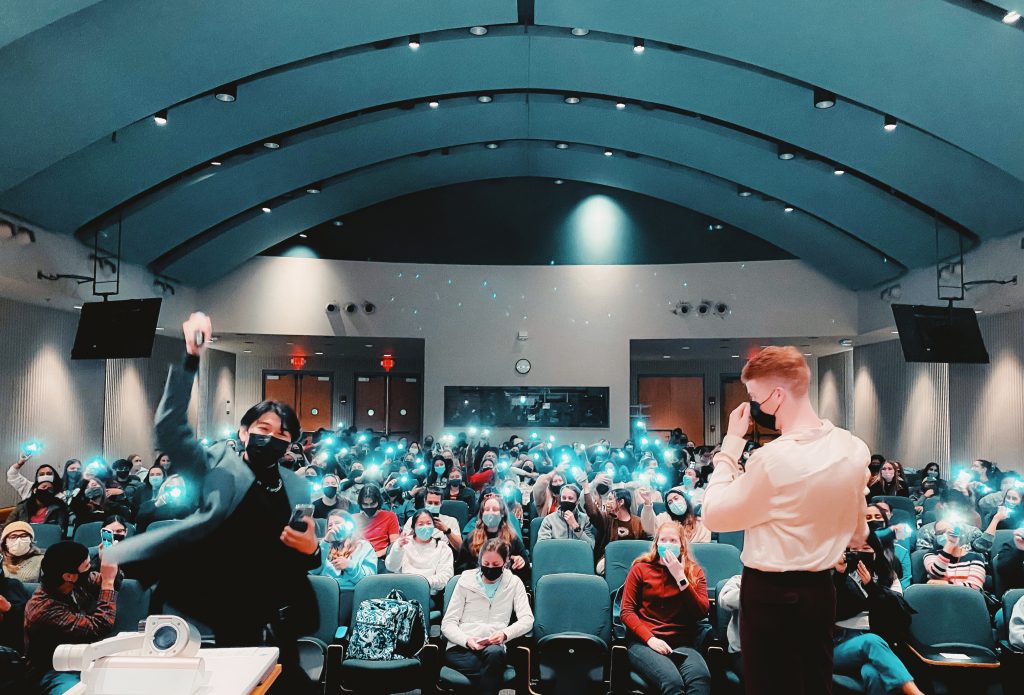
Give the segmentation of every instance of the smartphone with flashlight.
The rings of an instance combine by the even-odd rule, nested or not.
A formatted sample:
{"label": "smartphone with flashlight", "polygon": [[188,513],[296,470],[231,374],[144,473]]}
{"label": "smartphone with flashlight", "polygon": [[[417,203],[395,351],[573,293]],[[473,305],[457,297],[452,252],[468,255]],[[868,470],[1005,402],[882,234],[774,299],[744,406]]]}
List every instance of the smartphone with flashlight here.
{"label": "smartphone with flashlight", "polygon": [[113,534],[111,530],[107,529],[101,529],[100,532],[101,543],[99,544],[103,547],[110,547],[114,544]]}
{"label": "smartphone with flashlight", "polygon": [[307,531],[308,523],[304,517],[312,518],[313,510],[313,506],[308,504],[296,504],[292,515],[288,524],[290,528],[303,533]]}

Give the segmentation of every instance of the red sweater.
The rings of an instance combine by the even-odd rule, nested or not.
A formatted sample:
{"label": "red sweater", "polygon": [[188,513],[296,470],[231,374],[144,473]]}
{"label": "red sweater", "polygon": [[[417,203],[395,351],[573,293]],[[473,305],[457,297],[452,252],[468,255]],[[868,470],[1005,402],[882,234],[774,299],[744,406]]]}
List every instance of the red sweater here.
{"label": "red sweater", "polygon": [[638,562],[632,565],[625,582],[621,607],[621,617],[625,626],[645,644],[653,635],[675,646],[693,637],[695,623],[707,615],[709,607],[706,576],[699,566],[694,567],[695,580],[682,591],[668,570],[660,563]]}

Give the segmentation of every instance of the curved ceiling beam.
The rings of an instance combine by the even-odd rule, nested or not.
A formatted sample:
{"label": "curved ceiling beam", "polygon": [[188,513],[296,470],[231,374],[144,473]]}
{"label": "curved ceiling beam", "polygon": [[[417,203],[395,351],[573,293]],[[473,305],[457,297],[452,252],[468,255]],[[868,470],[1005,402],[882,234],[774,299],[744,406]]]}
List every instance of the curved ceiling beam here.
{"label": "curved ceiling beam", "polygon": [[[624,3],[617,0],[536,0],[535,21],[539,24],[576,27],[655,40],[704,51],[792,77],[889,114],[977,155],[1024,180],[1024,79],[1024,32],[949,2],[893,2],[889,0],[791,0],[780,3],[722,2],[718,0],[651,0],[641,3]],[[804,106],[811,107],[811,94],[807,95]]]}
{"label": "curved ceiling beam", "polygon": [[[132,262],[147,263],[206,230],[277,197],[344,172],[430,150],[491,141],[536,139],[551,147],[560,140],[639,154],[684,166],[751,189],[787,203],[857,237],[903,265],[914,267],[935,261],[936,241],[932,218],[852,175],[836,177],[829,166],[807,160],[779,161],[774,147],[714,124],[665,112],[637,109],[617,111],[611,102],[592,100],[574,106],[553,95],[531,95],[528,103],[522,94],[502,94],[489,104],[479,104],[473,97],[447,101],[443,109],[434,110],[422,104],[410,110],[380,112],[321,131],[308,132],[283,149],[259,154],[231,166],[214,167],[174,187],[123,218],[122,254]],[[957,236],[948,229],[942,238],[943,256],[959,250]],[[737,196],[736,205],[747,203]]]}
{"label": "curved ceiling beam", "polygon": [[4,2],[3,19],[0,23],[0,49],[38,30],[61,20],[101,1],[102,0],[33,0],[29,2]]}
{"label": "curved ceiling beam", "polygon": [[170,106],[246,76],[317,55],[393,37],[482,24],[499,24],[517,21],[516,0],[437,0],[427,3],[416,0],[306,0],[298,4],[273,0],[138,0],[124,3],[111,0],[86,8],[71,21],[45,26],[0,51],[0,131],[19,144],[7,150],[0,172],[0,192],[115,131]]}
{"label": "curved ceiling beam", "polygon": [[152,266],[155,271],[191,284],[205,285],[269,247],[302,231],[354,210],[409,193],[459,182],[518,176],[561,177],[615,187],[657,197],[699,211],[741,229],[752,230],[781,248],[798,253],[805,262],[841,284],[857,289],[890,280],[904,271],[897,263],[885,262],[879,254],[856,240],[841,234],[822,233],[829,228],[809,215],[780,215],[776,204],[754,198],[745,200],[749,205],[736,205],[736,189],[731,185],[697,173],[644,158],[605,158],[599,151],[563,150],[528,143],[514,143],[494,151],[475,146],[453,149],[448,156],[408,157],[354,172],[318,195],[299,196],[277,207],[272,213],[249,215],[216,229],[165,256]]}
{"label": "curved ceiling beam", "polygon": [[[1017,228],[1024,214],[1024,184],[991,165],[915,129],[906,127],[884,134],[873,111],[850,105],[823,113],[809,107],[806,88],[694,54],[650,49],[639,63],[622,42],[545,36],[499,35],[494,31],[484,38],[469,37],[425,44],[416,53],[404,47],[357,53],[265,76],[248,84],[237,102],[225,105],[211,98],[191,101],[173,110],[167,127],[157,127],[148,120],[121,130],[116,143],[105,138],[0,196],[0,209],[8,209],[48,229],[68,232],[172,177],[228,152],[338,115],[438,94],[537,89],[607,95],[701,113],[797,146],[858,171],[934,208],[982,236],[998,236]],[[54,204],[53,191],[61,191],[60,204]]]}

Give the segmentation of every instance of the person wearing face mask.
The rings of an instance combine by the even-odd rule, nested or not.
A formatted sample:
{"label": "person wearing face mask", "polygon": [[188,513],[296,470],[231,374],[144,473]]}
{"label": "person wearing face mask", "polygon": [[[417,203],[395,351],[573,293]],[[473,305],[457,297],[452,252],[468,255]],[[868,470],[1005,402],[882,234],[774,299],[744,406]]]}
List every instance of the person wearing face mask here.
{"label": "person wearing face mask", "polygon": [[909,497],[909,491],[906,483],[899,474],[896,462],[892,461],[887,461],[881,465],[878,480],[868,487],[868,499],[877,496],[894,496]]}
{"label": "person wearing face mask", "polygon": [[572,484],[567,484],[560,487],[560,502],[558,511],[545,516],[538,531],[538,542],[548,539],[573,539],[586,542],[593,549],[595,545],[594,529],[582,506],[581,493],[579,488]]}
{"label": "person wearing face mask", "polygon": [[993,573],[996,579],[995,583],[997,591],[1013,589],[1024,588],[1024,527],[1014,530],[1012,544],[1001,547],[993,561]]}
{"label": "person wearing face mask", "polygon": [[558,510],[560,502],[560,493],[566,482],[565,471],[568,465],[561,464],[549,473],[543,474],[538,477],[532,491],[534,504],[536,509],[536,516],[544,517]]}
{"label": "person wearing face mask", "polygon": [[348,504],[349,512],[358,513],[358,505],[357,498],[364,486],[368,481],[365,476],[365,469],[362,460],[355,460],[349,465],[347,474],[340,484],[342,495]]}
{"label": "person wearing face mask", "polygon": [[919,527],[917,534],[916,549],[938,552],[945,543],[937,538],[949,525],[960,526],[961,532],[959,536],[961,545],[970,547],[981,554],[991,553],[993,539],[992,535],[983,533],[979,526],[980,522],[968,499],[952,489],[947,489],[940,497],[935,509],[939,520]]}
{"label": "person wearing face mask", "polygon": [[[311,693],[313,686],[299,662],[296,638],[314,631],[319,619],[316,599],[307,577],[308,570],[321,566],[320,549],[312,517],[300,518],[304,531],[290,525],[296,505],[309,503],[309,488],[305,481],[280,463],[291,443],[299,440],[301,428],[297,415],[287,403],[266,400],[244,411],[237,434],[243,448],[239,453],[222,441],[203,447],[188,422],[189,404],[202,353],[210,343],[213,328],[209,317],[196,312],[183,325],[186,355],[182,363],[171,366],[162,400],[158,408],[155,429],[157,445],[173,462],[173,473],[180,475],[197,494],[199,511],[173,524],[128,538],[103,552],[146,586],[156,583],[159,600],[210,626],[219,646],[241,647],[270,645],[278,647],[282,673],[270,691],[277,693]],[[230,576],[258,562],[260,582],[217,582],[208,578]]]}
{"label": "person wearing face mask", "polygon": [[428,488],[417,497],[414,503],[415,507],[413,512],[406,520],[403,526],[403,532],[412,532],[413,520],[419,510],[424,510],[431,515],[435,528],[445,539],[450,546],[453,553],[458,553],[463,543],[461,531],[458,525],[458,520],[450,516],[441,514],[442,492],[439,488]]}
{"label": "person wearing face mask", "polygon": [[1014,487],[1003,493],[1003,500],[999,507],[988,515],[984,523],[985,533],[991,535],[998,530],[1011,529],[1017,529],[1022,520],[1021,509],[1022,494],[1020,489]]}
{"label": "person wearing face mask", "polygon": [[443,499],[448,500],[452,500],[466,502],[470,515],[476,514],[478,505],[478,500],[476,492],[465,485],[465,481],[463,473],[461,469],[453,467],[450,472],[448,477],[447,484],[442,486],[443,491]]}
{"label": "person wearing face mask", "polygon": [[[497,695],[502,686],[507,660],[506,643],[526,635],[534,626],[534,615],[522,580],[507,568],[510,556],[509,546],[497,539],[490,539],[480,548],[478,569],[465,571],[461,574],[453,592],[441,624],[441,632],[448,644],[444,657],[446,665],[467,677],[477,692],[483,695]],[[510,622],[514,612],[517,622]]]}
{"label": "person wearing face mask", "polygon": [[946,490],[947,486],[947,482],[941,477],[938,463],[932,462],[925,467],[919,484],[911,498],[915,506],[916,512],[920,515],[924,510],[924,505],[926,500],[940,494]]}
{"label": "person wearing face mask", "polygon": [[8,523],[0,533],[0,552],[3,558],[2,564],[4,573],[7,577],[24,582],[38,582],[43,555],[43,551],[34,545],[34,531],[29,523],[22,521],[14,521]]}
{"label": "person wearing face mask", "polygon": [[[870,450],[859,438],[819,417],[809,399],[810,369],[798,348],[772,346],[762,350],[743,367],[741,378],[752,400],[739,406],[730,415],[722,450],[714,457],[715,470],[706,489],[701,512],[704,525],[713,532],[745,531],[741,589],[744,678],[748,695],[772,691],[780,683],[792,684],[792,693],[830,692],[832,680],[832,632],[835,610],[831,568],[850,542],[860,543],[867,537],[865,489],[869,475]],[[764,428],[781,431],[779,437],[752,452],[742,469],[739,463],[752,420]]]}
{"label": "person wearing face mask", "polygon": [[703,543],[712,541],[712,535],[695,512],[693,503],[685,487],[678,486],[670,489],[665,495],[666,511],[655,515],[649,492],[642,488],[638,492],[641,503],[641,509],[640,518],[645,531],[649,536],[653,536],[657,528],[670,521],[678,523],[683,527],[685,539],[689,543]]}
{"label": "person wearing face mask", "polygon": [[868,485],[869,487],[876,484],[880,479],[880,473],[882,465],[884,464],[886,460],[885,456],[878,454],[872,454],[869,460],[868,467],[869,474]]}
{"label": "person wearing face mask", "polygon": [[472,526],[466,534],[466,539],[461,548],[457,564],[460,571],[478,566],[481,549],[489,540],[498,539],[510,548],[510,568],[521,578],[527,577],[529,570],[529,554],[513,523],[514,519],[509,514],[507,506],[499,495],[490,495],[483,498],[476,519],[471,519]]}
{"label": "person wearing face mask", "polygon": [[706,662],[695,648],[699,636],[698,623],[708,615],[709,603],[705,573],[693,557],[678,524],[672,522],[658,527],[649,551],[635,560],[626,578],[622,594],[621,619],[627,630],[628,655],[631,667],[643,676],[653,692],[663,695],[709,695],[711,691],[711,678]]}
{"label": "person wearing face mask", "polygon": [[492,450],[488,450],[483,455],[481,460],[479,472],[474,474],[469,477],[469,484],[472,489],[478,492],[487,486],[493,484],[495,477],[497,461],[497,453]]}
{"label": "person wearing face mask", "polygon": [[332,510],[328,516],[325,536],[320,544],[322,561],[321,566],[309,572],[314,575],[328,576],[336,580],[342,590],[351,590],[363,578],[377,573],[378,565],[376,554],[371,544],[363,538],[358,525],[348,513],[340,510]]}
{"label": "person wearing face mask", "polygon": [[347,510],[347,505],[339,495],[340,485],[340,480],[335,474],[326,474],[321,481],[321,495],[314,503],[314,518],[322,518],[326,519],[329,513],[336,509]]}
{"label": "person wearing face mask", "polygon": [[[606,545],[617,540],[638,540],[648,538],[640,518],[632,514],[632,493],[623,487],[609,492],[607,478],[600,475],[594,479],[594,484],[584,482],[584,508],[595,532],[595,548],[596,572],[600,575],[604,574],[604,553]],[[598,485],[603,485],[604,495],[600,494]]]}
{"label": "person wearing face mask", "polygon": [[424,509],[414,513],[410,520],[411,528],[402,532],[398,540],[390,548],[385,561],[385,566],[390,572],[402,574],[414,574],[425,577],[433,594],[441,593],[454,573],[454,560],[451,548],[442,532],[435,527],[435,519],[428,510]]}
{"label": "person wearing face mask", "polygon": [[90,522],[101,521],[110,513],[121,513],[128,517],[131,513],[127,506],[122,504],[121,495],[109,497],[103,479],[96,477],[88,480],[84,479],[79,483],[78,490],[73,496],[69,506],[70,512],[70,519],[69,524],[74,528]]}
{"label": "person wearing face mask", "polygon": [[145,473],[143,488],[140,493],[140,506],[146,502],[155,498],[164,482],[167,476],[166,472],[159,466],[152,466]]}
{"label": "person wearing face mask", "polygon": [[34,484],[30,496],[18,503],[7,518],[7,522],[20,521],[37,524],[54,524],[60,527],[63,533],[67,526],[69,514],[68,508],[57,495],[58,489],[57,484],[45,479]]}
{"label": "person wearing face mask", "polygon": [[924,564],[929,584],[949,584],[969,587],[979,591],[983,590],[986,576],[986,557],[961,541],[962,527],[941,519],[936,525],[935,548],[924,555]]}
{"label": "person wearing face mask", "polygon": [[25,499],[31,495],[33,485],[42,479],[46,479],[51,482],[60,483],[60,479],[54,467],[47,464],[40,464],[35,472],[33,480],[28,478],[22,473],[23,466],[33,457],[23,452],[19,456],[18,461],[8,468],[7,475],[8,482],[17,492],[19,499]]}
{"label": "person wearing face mask", "polygon": [[[12,649],[19,653],[24,653],[24,610],[30,594],[20,580],[6,576],[1,562],[0,564],[0,647]],[[9,683],[4,677],[6,673],[0,667],[0,689],[6,693],[20,692],[15,689],[20,683],[20,675],[13,674],[18,680]]]}
{"label": "person wearing face mask", "polygon": [[48,548],[42,563],[41,584],[25,606],[25,649],[29,664],[29,679],[38,685],[38,692],[48,695],[63,693],[80,682],[77,672],[60,672],[53,670],[52,658],[57,646],[63,644],[87,644],[106,638],[112,633],[116,616],[117,592],[115,586],[119,566],[105,556],[98,572],[90,571],[89,553],[85,546],[71,541],[62,541]]}
{"label": "person wearing face mask", "polygon": [[438,453],[433,456],[429,473],[427,479],[427,486],[441,486],[447,479],[451,470],[451,461]]}
{"label": "person wearing face mask", "polygon": [[71,499],[71,493],[76,487],[82,478],[82,464],[80,460],[76,459],[70,459],[65,462],[62,477],[62,491],[57,495],[65,504],[69,504]]}
{"label": "person wearing face mask", "polygon": [[401,531],[398,522],[397,517],[393,512],[382,509],[383,499],[380,489],[375,484],[368,484],[360,491],[357,501],[360,511],[356,518],[362,535],[372,546],[378,558],[384,558],[390,545],[398,540]]}
{"label": "person wearing face mask", "polygon": [[183,478],[178,475],[168,475],[157,490],[153,498],[142,504],[136,519],[136,529],[140,533],[146,530],[150,524],[156,521],[184,519],[197,509],[196,496],[190,489]]}
{"label": "person wearing face mask", "polygon": [[891,511],[885,506],[880,504],[867,506],[866,519],[870,533],[877,538],[886,560],[894,569],[900,582],[901,589],[905,590],[912,582],[912,569],[909,550],[898,541],[902,541],[909,537],[911,530],[902,524],[890,526]]}
{"label": "person wearing face mask", "polygon": [[1008,471],[1002,475],[1000,482],[1000,489],[989,493],[980,497],[977,502],[977,508],[980,515],[983,519],[986,519],[997,510],[999,506],[1003,504],[1005,494],[1012,489],[1020,490],[1024,489],[1024,482],[1022,482],[1020,474],[1015,471]]}

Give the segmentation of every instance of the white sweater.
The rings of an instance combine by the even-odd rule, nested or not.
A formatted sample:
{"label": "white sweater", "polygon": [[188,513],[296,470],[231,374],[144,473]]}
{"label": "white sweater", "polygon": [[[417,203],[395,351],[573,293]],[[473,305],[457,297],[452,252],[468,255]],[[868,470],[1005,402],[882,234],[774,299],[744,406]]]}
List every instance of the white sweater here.
{"label": "white sweater", "polygon": [[392,544],[385,560],[385,567],[390,571],[395,573],[420,575],[427,579],[432,592],[442,591],[454,573],[452,553],[447,541],[436,528],[432,539],[426,543],[421,543],[414,539],[410,540],[403,549],[399,541]]}
{"label": "white sweater", "polygon": [[[461,573],[441,624],[442,633],[449,643],[449,648],[456,646],[465,648],[468,639],[488,637],[498,631],[503,631],[509,641],[526,634],[533,628],[534,616],[522,581],[509,570],[505,568],[493,599],[488,599],[483,590],[479,569],[472,569]],[[514,609],[518,620],[513,624],[509,624]]]}

